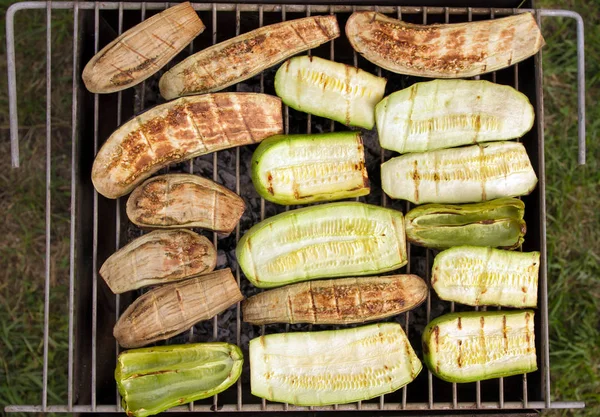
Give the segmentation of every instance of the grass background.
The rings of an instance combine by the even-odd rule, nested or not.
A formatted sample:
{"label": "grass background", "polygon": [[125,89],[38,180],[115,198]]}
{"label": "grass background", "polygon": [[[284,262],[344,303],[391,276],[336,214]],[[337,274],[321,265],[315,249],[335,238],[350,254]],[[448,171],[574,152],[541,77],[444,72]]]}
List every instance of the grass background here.
{"label": "grass background", "polygon": [[[600,172],[599,168],[600,92],[600,1],[588,1],[538,0],[539,7],[572,9],[582,14],[586,24],[587,126],[588,162],[584,167],[577,166],[576,49],[575,27],[571,21],[544,19],[543,31],[547,44],[543,51],[544,73],[549,280],[552,393],[555,399],[587,401],[587,409],[552,411],[545,414],[556,416],[596,416],[600,415],[600,244]],[[43,285],[45,254],[45,58],[45,12],[17,13],[17,36],[16,40],[21,148],[21,169],[10,168],[9,130],[5,41],[5,11],[12,1],[0,0],[0,212],[3,218],[0,228],[0,407],[10,404],[39,404],[41,389],[43,314]],[[51,293],[49,379],[49,404],[66,403],[67,301],[69,265],[70,115],[71,85],[71,18],[70,13],[55,11],[53,15],[52,56],[52,202]]]}

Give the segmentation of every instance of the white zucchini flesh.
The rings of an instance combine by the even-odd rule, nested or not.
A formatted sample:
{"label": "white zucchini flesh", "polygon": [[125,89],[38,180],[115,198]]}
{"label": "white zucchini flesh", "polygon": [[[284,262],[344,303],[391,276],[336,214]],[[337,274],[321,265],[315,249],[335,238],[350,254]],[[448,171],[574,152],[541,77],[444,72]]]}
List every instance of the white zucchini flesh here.
{"label": "white zucchini flesh", "polygon": [[412,381],[422,369],[422,365],[410,344],[400,325],[396,323],[381,323],[355,328],[330,331],[275,334],[259,337],[250,341],[249,349],[251,376],[251,388],[252,394],[271,401],[284,402],[296,405],[315,405],[340,404],[373,398],[396,390]]}
{"label": "white zucchini flesh", "polygon": [[532,372],[537,369],[537,364],[534,329],[534,313],[531,309],[522,311],[500,311],[451,313],[437,318],[428,324],[423,333],[424,362],[437,377],[450,382],[470,382]]}
{"label": "white zucchini flesh", "polygon": [[528,194],[534,189],[537,183],[537,178],[525,149],[521,143],[511,142],[494,142],[461,148],[439,150],[427,152],[406,154],[389,160],[381,166],[382,187],[385,193],[393,198],[407,200],[416,204],[429,203],[464,203],[485,201],[503,197],[513,197]]}
{"label": "white zucchini flesh", "polygon": [[385,91],[386,79],[371,74],[358,68],[312,56],[299,56],[286,61],[278,70],[275,79],[275,91],[285,104],[297,110],[332,119],[349,126],[357,126],[372,130],[375,123],[375,106],[383,97]]}
{"label": "white zucchini flesh", "polygon": [[537,295],[540,252],[516,252],[489,248],[466,246],[460,246],[443,251],[436,256],[433,266],[431,283],[433,288],[441,299],[474,306],[483,305],[496,305],[521,308],[537,306]]}
{"label": "white zucchini flesh", "polygon": [[429,82],[416,83],[410,87],[394,93],[382,100],[376,107],[377,128],[381,147],[401,153],[412,152],[419,152],[465,145],[474,143],[519,138],[532,128],[534,121],[534,109],[526,96],[511,87],[497,84],[482,80],[436,80]]}

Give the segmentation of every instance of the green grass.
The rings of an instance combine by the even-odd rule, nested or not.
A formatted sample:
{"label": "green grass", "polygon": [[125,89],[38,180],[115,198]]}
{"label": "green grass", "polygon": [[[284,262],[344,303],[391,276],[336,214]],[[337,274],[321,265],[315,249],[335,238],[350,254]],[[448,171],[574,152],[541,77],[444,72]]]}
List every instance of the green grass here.
{"label": "green grass", "polygon": [[[577,140],[575,31],[573,23],[544,18],[544,34],[548,44],[544,49],[545,114],[548,221],[549,281],[552,393],[556,400],[585,400],[589,406],[586,410],[549,412],[548,415],[581,416],[600,416],[600,327],[598,319],[600,308],[600,171],[599,167],[600,93],[600,3],[594,2],[542,0],[539,6],[578,10],[586,19],[588,164],[583,168],[576,164]],[[0,90],[5,94],[0,94],[0,212],[4,216],[0,231],[0,407],[9,404],[40,404],[42,357],[45,208],[45,84],[44,80],[45,14],[28,12],[17,16],[18,85],[22,167],[16,171],[10,168],[8,133],[8,112],[4,42],[4,13],[10,1],[0,0]],[[70,118],[70,23],[68,14],[55,12],[53,22],[53,129],[52,133],[53,179],[51,278],[52,295],[49,403],[66,403],[66,351],[67,335],[66,296],[68,281]]]}

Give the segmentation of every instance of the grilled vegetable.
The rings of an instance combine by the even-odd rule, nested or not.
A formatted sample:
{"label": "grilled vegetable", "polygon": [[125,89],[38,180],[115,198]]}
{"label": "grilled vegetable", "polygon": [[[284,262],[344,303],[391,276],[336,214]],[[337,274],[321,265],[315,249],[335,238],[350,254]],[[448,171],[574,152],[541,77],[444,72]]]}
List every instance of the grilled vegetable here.
{"label": "grilled vegetable", "polygon": [[515,252],[482,247],[460,246],[443,251],[436,256],[433,266],[431,282],[433,288],[441,299],[474,306],[485,305],[496,305],[520,308],[527,307],[537,307],[537,288],[540,257],[540,252]]}
{"label": "grilled vegetable", "polygon": [[342,202],[321,205],[284,212],[261,222],[252,227],[240,240],[236,249],[237,259],[246,277],[257,287],[266,288],[319,278],[375,274],[401,268],[407,261],[403,214],[397,211],[356,202]]}
{"label": "grilled vegetable", "polygon": [[423,343],[424,361],[433,374],[448,382],[470,382],[532,372],[537,370],[534,329],[534,313],[530,310],[520,311],[465,312],[448,314],[437,318],[428,324],[423,333]]}
{"label": "grilled vegetable", "polygon": [[440,150],[422,153],[408,154],[390,160],[381,165],[382,187],[384,192],[393,198],[404,199],[416,204],[429,203],[456,203],[479,202],[502,197],[511,197],[529,194],[537,185],[537,178],[523,145],[515,142],[497,142],[461,148]]}
{"label": "grilled vegetable", "polygon": [[340,33],[336,17],[331,16],[315,16],[278,23],[260,28],[212,46],[189,57],[165,73],[160,80],[159,86],[161,94],[167,100],[186,95],[218,91],[239,82],[250,78],[264,70],[298,53],[315,47],[338,37]]}
{"label": "grilled vegetable", "polygon": [[178,281],[193,276],[211,272],[216,266],[217,256],[215,248],[208,239],[191,231],[183,230],[161,231],[157,230],[144,235],[131,242],[112,255],[105,261],[100,270],[100,274],[113,292],[117,294],[147,286]]}
{"label": "grilled vegetable", "polygon": [[351,278],[305,282],[267,291],[251,297],[243,303],[244,321],[257,325],[277,323],[346,324],[376,320],[396,315],[414,308],[426,300],[428,289],[424,281],[416,275],[394,275],[390,276],[362,278]]}
{"label": "grilled vegetable", "polygon": [[242,300],[243,297],[235,280],[229,269],[215,271],[205,275],[158,287],[147,292],[134,301],[120,317],[113,330],[114,336],[121,346],[128,348],[138,347],[161,340],[165,340],[186,330],[199,321],[206,320],[222,312],[232,305]]}
{"label": "grilled vegetable", "polygon": [[92,181],[97,191],[108,198],[117,198],[130,192],[137,185],[164,166],[223,149],[259,142],[270,136],[282,133],[283,125],[280,99],[268,95],[251,93],[221,93],[184,98],[155,107],[125,123],[113,133],[98,152],[92,168]]}
{"label": "grilled vegetable", "polygon": [[111,42],[93,57],[84,68],[82,79],[88,90],[94,93],[109,93],[119,91],[135,85],[148,78],[158,71],[179,53],[198,35],[204,31],[205,26],[189,2],[185,2],[170,8],[146,20],[130,29]]}
{"label": "grilled vegetable", "polygon": [[332,119],[349,126],[359,126],[368,129],[372,129],[375,122],[375,105],[383,98],[386,82],[385,78],[378,77],[360,69],[343,64],[311,56],[302,56],[292,58],[285,62],[276,73],[275,82],[276,94],[281,97],[284,103],[297,110]]}
{"label": "grilled vegetable", "polygon": [[396,323],[381,323],[361,327],[331,331],[263,335],[250,341],[251,394],[271,401],[284,402],[296,405],[315,405],[340,404],[364,400],[395,391],[413,380],[420,372],[422,365],[413,350],[400,325]]}
{"label": "grilled vegetable", "polygon": [[521,245],[526,229],[526,224],[523,219],[525,206],[522,201],[514,198],[503,198],[482,203],[455,205],[430,204],[417,207],[409,211],[405,217],[407,238],[411,243],[431,248],[440,249],[464,245],[492,247],[500,247],[506,249],[514,249]]}
{"label": "grilled vegetable", "polygon": [[172,407],[212,396],[225,390],[236,382],[242,371],[243,355],[238,346],[226,343],[198,343],[196,344],[160,346],[125,351],[118,356],[115,376],[119,392],[122,397],[122,407],[128,416],[141,417],[157,414]]}
{"label": "grilled vegetable", "polygon": [[345,28],[347,36],[353,48],[369,61],[392,72],[422,77],[443,78],[463,78],[498,70],[519,62],[535,54],[545,43],[535,19],[530,12],[492,20],[454,24],[418,25],[399,21],[375,12],[354,12],[349,19]]}
{"label": "grilled vegetable", "polygon": [[377,126],[381,147],[402,153],[409,152],[418,152],[464,145],[480,142],[518,138],[530,130],[534,121],[534,110],[526,96],[511,87],[480,80],[437,80],[414,84],[410,87],[392,94],[379,103],[376,108]]}
{"label": "grilled vegetable", "polygon": [[319,201],[328,201],[367,195],[370,191],[365,161],[363,141],[359,132],[326,133],[328,134],[274,136],[262,142],[252,156],[252,181],[259,194],[267,200],[281,204],[301,204]]}
{"label": "grilled vegetable", "polygon": [[245,203],[239,196],[226,188],[210,180],[192,174],[168,174],[150,178],[132,192],[127,202],[127,215],[132,222],[140,227],[163,228],[195,227],[209,229],[215,231],[229,233],[235,228],[245,209]]}

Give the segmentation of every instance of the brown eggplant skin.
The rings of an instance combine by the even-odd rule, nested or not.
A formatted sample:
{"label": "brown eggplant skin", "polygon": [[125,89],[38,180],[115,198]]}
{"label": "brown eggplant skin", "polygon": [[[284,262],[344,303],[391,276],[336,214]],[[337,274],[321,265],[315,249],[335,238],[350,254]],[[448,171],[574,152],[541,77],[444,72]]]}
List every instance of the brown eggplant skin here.
{"label": "brown eggplant skin", "polygon": [[126,211],[129,219],[138,226],[144,228],[166,228],[197,227],[224,233],[232,232],[245,210],[244,200],[228,189],[210,180],[191,174],[168,174],[150,178],[132,192],[127,202]]}
{"label": "brown eggplant skin", "polygon": [[108,198],[117,198],[130,192],[144,180],[165,166],[219,150],[261,142],[265,138],[283,132],[282,106],[279,98],[263,94],[253,93],[218,93],[183,98],[157,106],[134,118],[124,124],[113,133],[98,152],[92,168],[92,179],[94,186],[99,193]]}
{"label": "brown eggplant skin", "polygon": [[111,42],[93,57],[84,68],[82,75],[82,79],[87,89],[93,93],[110,93],[122,90],[140,83],[151,76],[163,67],[180,52],[198,35],[204,31],[205,26],[189,2],[185,2],[172,7],[146,20],[130,29]]}
{"label": "brown eggplant skin", "polygon": [[183,229],[176,230],[157,230],[146,234],[134,240],[110,256],[104,263],[99,272],[113,293],[119,294],[146,286],[174,282],[213,271],[216,266],[217,256],[214,246],[207,238],[191,231]]}
{"label": "brown eggplant skin", "polygon": [[119,319],[113,330],[113,334],[120,345],[126,348],[137,348],[161,340],[167,339],[188,329],[197,322],[209,319],[242,300],[243,296],[230,269],[223,269],[201,276],[178,282],[157,287],[142,295],[129,306]]}
{"label": "brown eggplant skin", "polygon": [[161,95],[168,100],[181,96],[218,91],[236,83],[250,78],[264,70],[277,64],[298,53],[318,46],[340,36],[340,30],[335,15],[314,16],[268,25],[212,46],[189,57],[172,68],[161,77],[159,84]]}
{"label": "brown eggplant skin", "polygon": [[492,20],[451,24],[417,25],[400,21],[375,12],[354,12],[349,19],[345,27],[346,34],[353,48],[368,60],[379,66],[395,73],[432,78],[458,78],[469,77],[501,69],[523,60],[535,54],[545,43],[535,19],[530,12]]}
{"label": "brown eggplant skin", "polygon": [[256,325],[277,323],[344,324],[361,323],[386,318],[415,308],[426,299],[428,292],[427,284],[417,275],[392,275],[379,277],[349,278],[302,282],[263,292],[249,298],[242,304],[244,321]]}

